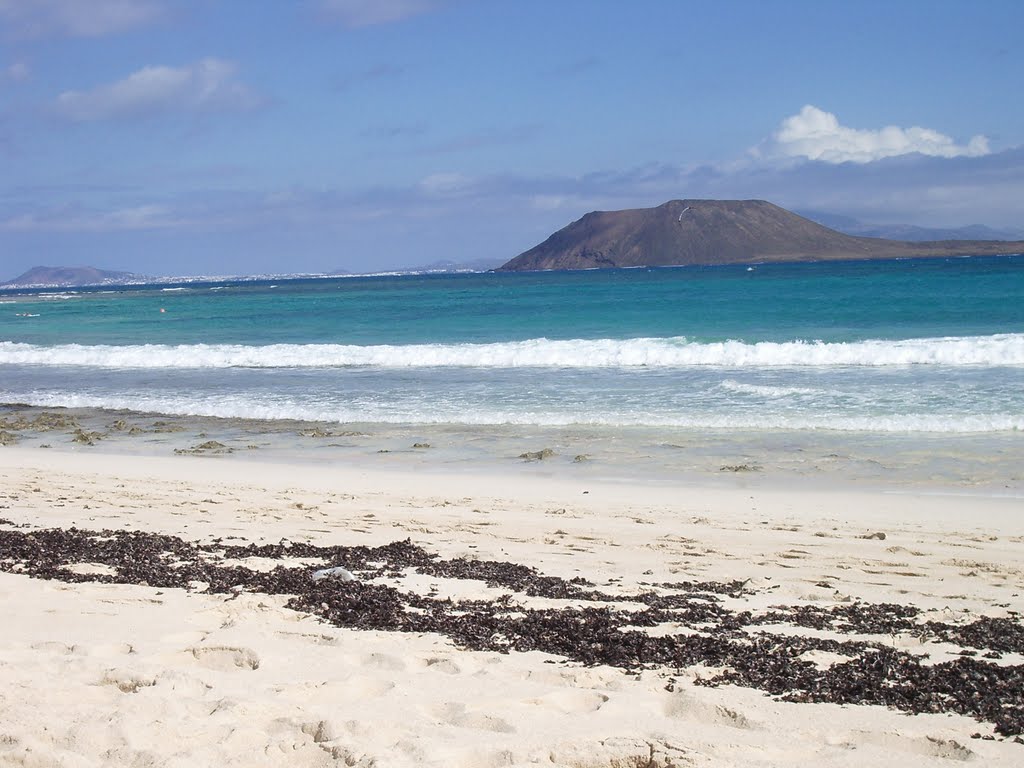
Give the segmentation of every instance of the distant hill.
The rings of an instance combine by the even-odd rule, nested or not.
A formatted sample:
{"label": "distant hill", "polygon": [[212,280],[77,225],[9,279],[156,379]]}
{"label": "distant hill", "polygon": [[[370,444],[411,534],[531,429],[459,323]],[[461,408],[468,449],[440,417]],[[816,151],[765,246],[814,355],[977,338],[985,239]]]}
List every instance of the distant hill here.
{"label": "distant hill", "polygon": [[36,266],[14,279],[4,283],[0,283],[0,287],[18,288],[37,287],[74,287],[110,284],[139,279],[139,276],[132,273],[102,270],[91,267],[58,267]]}
{"label": "distant hill", "polygon": [[1024,241],[958,240],[911,242],[847,235],[762,200],[672,200],[654,208],[590,212],[499,268],[503,271],[560,270],[645,266],[741,264],[772,262],[986,255],[1024,252]]}
{"label": "distant hill", "polygon": [[917,242],[926,241],[949,240],[1017,240],[1024,238],[1024,231],[1015,231],[1007,229],[998,229],[979,224],[974,224],[952,228],[923,227],[905,224],[876,224],[868,223],[852,217],[818,211],[808,211],[800,210],[797,214],[842,233],[859,236]]}

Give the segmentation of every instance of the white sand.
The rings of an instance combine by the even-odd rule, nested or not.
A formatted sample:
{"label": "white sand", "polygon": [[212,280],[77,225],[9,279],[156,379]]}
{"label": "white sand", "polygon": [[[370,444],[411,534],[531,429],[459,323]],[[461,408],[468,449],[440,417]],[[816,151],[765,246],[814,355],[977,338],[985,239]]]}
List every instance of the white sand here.
{"label": "white sand", "polygon": [[[287,599],[251,594],[221,596],[135,586],[59,583],[0,573],[0,766],[636,766],[937,766],[967,760],[986,766],[1024,765],[1024,745],[970,738],[992,725],[955,715],[909,715],[880,707],[784,703],[749,688],[693,686],[698,670],[686,670],[672,692],[658,670],[631,675],[609,667],[584,667],[539,653],[498,654],[462,651],[440,636],[342,630],[282,607]],[[150,458],[0,448],[0,518],[41,527],[120,528],[175,534],[190,540],[233,535],[246,542],[306,541],[320,545],[382,544],[407,538],[441,555],[509,560],[566,578],[582,574],[596,583],[750,579],[760,590],[748,600],[751,611],[776,603],[829,605],[851,599],[915,605],[948,622],[1024,609],[1024,499],[872,490],[741,487],[704,488],[564,482],[555,479],[309,468],[210,458]],[[919,641],[895,636],[889,642],[908,649]],[[929,648],[937,662],[955,649]],[[881,530],[884,540],[861,537]]]}

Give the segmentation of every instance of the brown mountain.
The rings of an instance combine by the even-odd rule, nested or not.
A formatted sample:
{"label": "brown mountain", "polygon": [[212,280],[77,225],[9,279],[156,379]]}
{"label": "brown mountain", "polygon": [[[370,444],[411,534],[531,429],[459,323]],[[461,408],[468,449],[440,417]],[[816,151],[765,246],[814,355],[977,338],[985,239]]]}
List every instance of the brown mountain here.
{"label": "brown mountain", "polygon": [[958,240],[911,242],[845,235],[762,200],[672,200],[654,208],[590,212],[500,267],[501,271],[561,270],[645,266],[738,264],[751,263],[1006,254],[1024,252],[1024,241]]}

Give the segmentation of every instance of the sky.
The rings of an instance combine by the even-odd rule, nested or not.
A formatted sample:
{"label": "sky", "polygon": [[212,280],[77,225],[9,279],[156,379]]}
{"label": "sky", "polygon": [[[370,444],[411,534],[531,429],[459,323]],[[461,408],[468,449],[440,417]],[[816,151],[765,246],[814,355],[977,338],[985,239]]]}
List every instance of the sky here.
{"label": "sky", "polygon": [[1023,3],[1018,0],[774,0],[516,0],[0,0],[0,281],[38,265],[85,265],[152,275],[213,275],[387,270],[439,261],[508,260],[589,211],[653,206],[675,198],[765,199],[787,208],[847,215],[872,223],[949,227],[975,224],[1024,231]]}

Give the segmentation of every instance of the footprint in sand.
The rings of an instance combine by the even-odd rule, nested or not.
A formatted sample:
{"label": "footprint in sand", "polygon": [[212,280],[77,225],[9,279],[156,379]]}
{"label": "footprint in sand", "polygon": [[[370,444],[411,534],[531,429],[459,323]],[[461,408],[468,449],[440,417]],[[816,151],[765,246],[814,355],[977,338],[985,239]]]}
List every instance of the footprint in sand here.
{"label": "footprint in sand", "polygon": [[644,768],[678,768],[695,765],[696,761],[682,749],[659,739],[652,740],[629,737],[612,737],[601,741],[567,742],[556,745],[550,752],[549,758],[552,763],[580,768],[605,768],[609,766],[644,766]]}
{"label": "footprint in sand", "polygon": [[420,660],[424,667],[432,671],[453,675],[462,672],[461,667],[449,658],[436,657],[425,658]]}
{"label": "footprint in sand", "polygon": [[136,653],[134,646],[128,643],[106,643],[91,645],[85,650],[85,654],[91,657],[100,658],[118,657],[125,655],[131,655]]}
{"label": "footprint in sand", "polygon": [[249,670],[255,670],[259,668],[260,662],[258,655],[252,650],[247,648],[220,646],[211,646],[207,647],[195,647],[188,649],[199,665],[205,668],[221,671],[232,671],[236,669]]}
{"label": "footprint in sand", "polygon": [[868,744],[890,750],[896,750],[910,754],[957,761],[967,761],[975,757],[975,752],[954,740],[928,736],[921,737],[907,736],[896,733],[879,733],[858,731],[848,735],[841,744],[851,749],[856,749]]}
{"label": "footprint in sand", "polygon": [[316,633],[299,633],[293,632],[279,631],[274,634],[280,638],[302,640],[316,645],[333,646],[337,646],[341,644],[341,640],[338,636]]}
{"label": "footprint in sand", "polygon": [[537,698],[527,700],[525,703],[531,704],[551,709],[568,714],[584,714],[598,711],[610,698],[607,696],[593,691],[577,690],[560,690]]}
{"label": "footprint in sand", "polygon": [[753,729],[758,727],[742,713],[725,706],[702,701],[696,696],[683,690],[677,690],[669,696],[664,708],[664,713],[667,717],[697,721],[704,723],[742,729]]}
{"label": "footprint in sand", "polygon": [[372,668],[394,671],[403,671],[407,668],[405,661],[399,657],[393,655],[376,652],[362,656],[362,666]]}
{"label": "footprint in sand", "polygon": [[396,683],[391,680],[357,674],[344,679],[344,687],[347,695],[357,699],[365,699],[381,696],[396,688]]}
{"label": "footprint in sand", "polygon": [[131,694],[137,693],[142,689],[156,685],[156,680],[153,678],[142,677],[128,673],[122,670],[108,670],[98,682],[99,685],[109,685],[118,688],[122,693]]}
{"label": "footprint in sand", "polygon": [[448,702],[434,709],[435,715],[444,722],[454,726],[501,733],[513,733],[517,730],[502,718],[476,711],[466,711],[465,704],[457,702]]}

